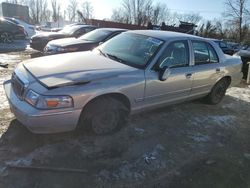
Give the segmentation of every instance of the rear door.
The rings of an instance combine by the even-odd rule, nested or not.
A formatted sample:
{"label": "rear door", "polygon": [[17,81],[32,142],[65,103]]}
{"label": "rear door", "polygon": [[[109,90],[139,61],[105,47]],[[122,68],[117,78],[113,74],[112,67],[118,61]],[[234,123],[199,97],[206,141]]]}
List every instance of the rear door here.
{"label": "rear door", "polygon": [[219,58],[215,50],[212,45],[207,42],[203,41],[194,40],[192,41],[191,41],[193,49],[194,62],[193,69],[193,77],[192,90],[190,95],[193,96],[203,94],[210,92],[210,91],[212,87],[215,83],[221,76],[223,74],[221,70],[220,65]]}

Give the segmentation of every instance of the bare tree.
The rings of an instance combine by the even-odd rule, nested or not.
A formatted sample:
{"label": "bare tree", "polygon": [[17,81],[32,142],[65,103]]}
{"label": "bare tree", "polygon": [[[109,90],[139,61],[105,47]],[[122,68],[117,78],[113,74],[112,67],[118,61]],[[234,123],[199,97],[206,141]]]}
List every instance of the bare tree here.
{"label": "bare tree", "polygon": [[52,18],[54,22],[58,21],[59,20],[60,12],[60,5],[58,1],[56,0],[51,0],[52,12]]}
{"label": "bare tree", "polygon": [[89,19],[93,18],[93,15],[94,9],[91,3],[92,2],[87,1],[85,2],[83,2],[82,7],[82,12],[83,16],[85,19]]}
{"label": "bare tree", "polygon": [[47,0],[28,0],[27,3],[29,4],[30,16],[31,20],[36,24],[40,24],[43,21],[47,21],[46,18],[47,18],[46,14],[47,10]]}
{"label": "bare tree", "polygon": [[126,15],[124,17],[123,10],[122,8],[116,8],[118,9],[114,9],[112,13],[111,20],[112,20],[116,22],[125,23],[130,23],[128,22],[132,19],[128,19]]}
{"label": "bare tree", "polygon": [[164,22],[165,22],[165,21],[169,16],[170,18],[170,13],[168,9],[167,8],[166,4],[161,3],[157,3],[153,8],[153,12],[152,17],[151,19],[153,24],[157,24],[156,25],[161,23]]}
{"label": "bare tree", "polygon": [[178,17],[179,21],[182,21],[195,24],[198,24],[199,20],[200,22],[202,18],[199,14],[195,13],[188,13],[186,14],[177,14],[177,19]]}
{"label": "bare tree", "polygon": [[113,10],[112,20],[119,21],[126,23],[141,25],[147,25],[148,22],[151,22],[155,15],[157,17],[153,22],[160,22],[161,18],[164,16],[163,12],[165,7],[161,8],[160,7],[159,3],[158,5],[154,7],[152,1],[153,0],[123,0],[122,5],[120,8],[116,9]]}
{"label": "bare tree", "polygon": [[247,16],[249,16],[249,12],[246,7],[247,5],[247,0],[226,0],[225,4],[226,6],[226,10],[225,15],[228,19],[228,22],[235,25],[237,30],[238,30],[239,35],[238,40],[240,42],[242,42],[243,38],[243,24],[246,20]]}
{"label": "bare tree", "polygon": [[69,20],[74,22],[76,20],[77,10],[78,3],[77,0],[69,0],[69,4],[67,8],[67,9]]}

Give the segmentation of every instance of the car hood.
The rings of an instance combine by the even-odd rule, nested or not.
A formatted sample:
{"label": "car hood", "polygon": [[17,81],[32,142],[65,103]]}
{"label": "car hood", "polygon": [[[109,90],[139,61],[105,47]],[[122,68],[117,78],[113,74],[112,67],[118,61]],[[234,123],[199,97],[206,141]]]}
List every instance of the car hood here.
{"label": "car hood", "polygon": [[66,36],[66,34],[55,32],[43,32],[39,33],[33,36],[32,38],[45,38],[59,36],[57,37],[62,36],[62,37]]}
{"label": "car hood", "polygon": [[26,69],[29,72],[43,85],[48,88],[52,88],[65,86],[77,84],[82,84],[90,82],[90,81],[102,79],[114,77],[120,74],[136,70],[135,68],[122,64],[95,53],[96,52],[87,51],[89,52],[79,52],[69,53],[38,58],[26,61],[22,64]]}
{"label": "car hood", "polygon": [[83,44],[91,44],[95,43],[95,42],[83,40],[74,38],[66,38],[64,39],[60,39],[54,40],[50,42],[49,41],[49,45],[51,45],[63,47],[74,45]]}
{"label": "car hood", "polygon": [[241,51],[237,52],[237,56],[238,55],[242,57],[248,57],[246,58],[250,57],[250,51],[246,50],[239,50]]}

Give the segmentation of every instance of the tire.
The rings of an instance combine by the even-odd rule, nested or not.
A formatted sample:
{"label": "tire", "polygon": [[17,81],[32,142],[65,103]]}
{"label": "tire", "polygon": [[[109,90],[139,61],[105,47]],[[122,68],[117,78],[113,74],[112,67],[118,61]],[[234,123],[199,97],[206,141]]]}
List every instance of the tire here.
{"label": "tire", "polygon": [[2,41],[4,42],[2,43],[12,43],[13,42],[13,38],[14,38],[12,33],[8,32],[3,32],[3,34],[2,32],[0,36],[1,40]]}
{"label": "tire", "polygon": [[81,115],[78,127],[85,128],[86,130],[86,128],[92,132],[97,135],[105,135],[113,133],[121,129],[122,126],[126,123],[128,118],[129,110],[123,103],[114,98],[110,97],[102,97],[95,100],[86,106]]}
{"label": "tire", "polygon": [[214,86],[211,91],[206,98],[206,102],[209,104],[215,105],[221,102],[221,101],[225,95],[227,89],[229,85],[229,84],[228,80],[224,79],[223,79],[219,81],[214,85]]}

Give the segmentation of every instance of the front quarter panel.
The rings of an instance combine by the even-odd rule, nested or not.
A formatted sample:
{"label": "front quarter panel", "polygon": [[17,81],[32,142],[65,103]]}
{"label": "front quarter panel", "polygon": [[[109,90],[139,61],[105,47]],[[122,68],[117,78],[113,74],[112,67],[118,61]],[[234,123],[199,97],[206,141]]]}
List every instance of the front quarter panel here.
{"label": "front quarter panel", "polygon": [[86,104],[92,100],[98,97],[103,95],[114,94],[121,94],[125,96],[129,99],[132,113],[140,109],[140,101],[143,99],[144,95],[145,79],[144,74],[144,70],[134,69],[134,70],[108,78],[90,81],[90,82],[85,84],[62,87],[56,89],[48,90],[45,95],[56,95],[63,94],[72,96],[74,101],[74,109],[83,109]]}

